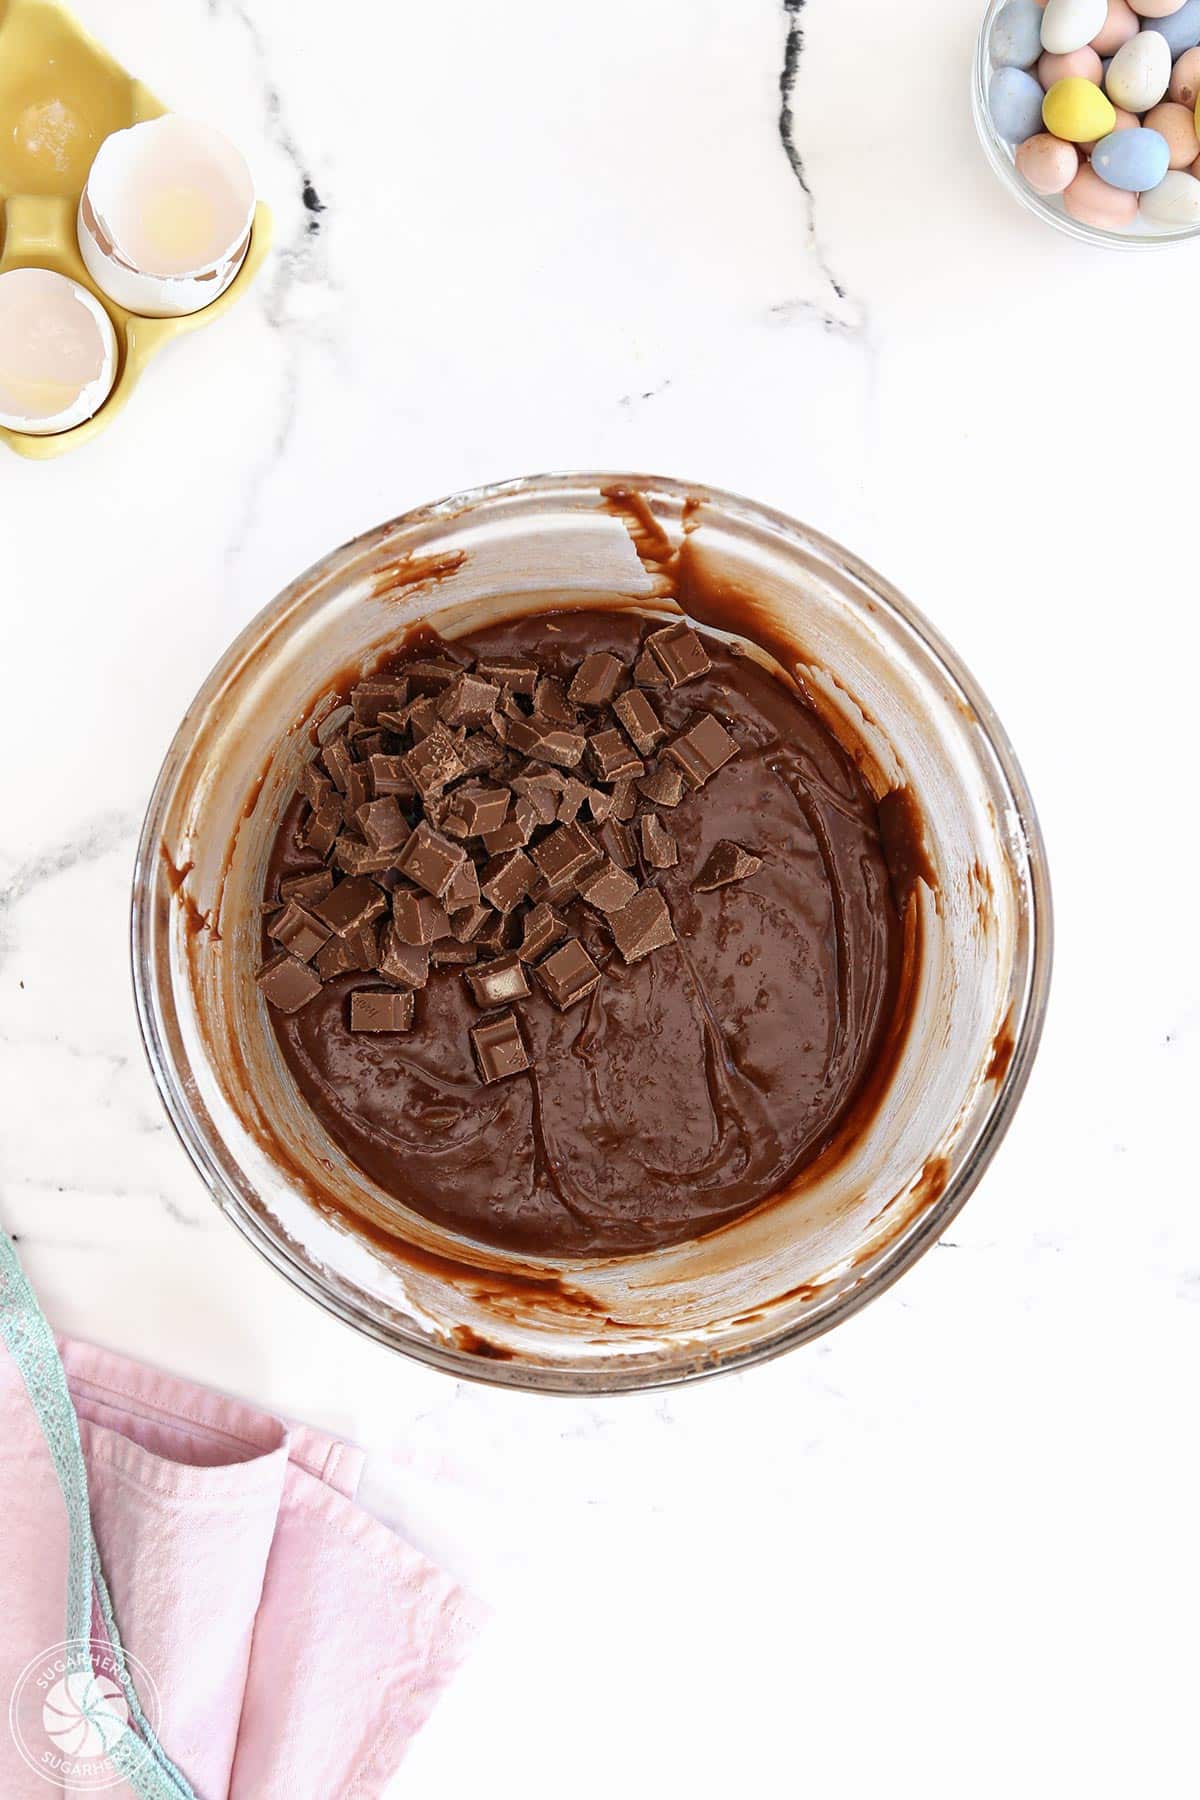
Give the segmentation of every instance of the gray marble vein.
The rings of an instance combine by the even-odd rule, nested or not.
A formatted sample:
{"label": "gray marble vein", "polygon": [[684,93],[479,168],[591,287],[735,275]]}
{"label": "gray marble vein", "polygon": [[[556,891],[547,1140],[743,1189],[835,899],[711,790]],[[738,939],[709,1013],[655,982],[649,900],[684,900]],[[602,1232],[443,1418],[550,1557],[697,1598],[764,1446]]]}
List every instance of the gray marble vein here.
{"label": "gray marble vein", "polygon": [[12,946],[8,922],[15,908],[31,893],[42,885],[79,866],[100,860],[133,839],[138,823],[135,815],[114,812],[99,815],[79,832],[73,834],[17,868],[0,889],[0,964],[5,960]]}
{"label": "gray marble vein", "polygon": [[778,125],[782,147],[805,200],[807,243],[834,302],[823,306],[806,299],[790,300],[770,308],[772,316],[783,319],[804,315],[817,317],[826,329],[851,336],[866,331],[866,309],[849,292],[835,271],[818,231],[815,196],[797,140],[793,100],[805,46],[805,36],[802,18],[809,0],[782,0],[787,23],[783,62],[779,80],[781,103]]}

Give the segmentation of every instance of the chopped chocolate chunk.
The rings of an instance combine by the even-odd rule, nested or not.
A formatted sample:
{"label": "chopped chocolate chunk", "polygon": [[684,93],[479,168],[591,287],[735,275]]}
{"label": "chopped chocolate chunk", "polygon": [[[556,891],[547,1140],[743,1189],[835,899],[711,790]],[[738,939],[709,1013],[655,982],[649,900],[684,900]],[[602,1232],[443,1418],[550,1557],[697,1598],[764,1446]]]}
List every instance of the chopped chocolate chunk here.
{"label": "chopped chocolate chunk", "polygon": [[368,770],[362,765],[357,763],[350,769],[345,798],[346,814],[355,815],[370,800],[371,796]]}
{"label": "chopped chocolate chunk", "polygon": [[438,698],[432,695],[427,695],[410,702],[403,715],[415,745],[436,730],[441,724],[438,711]]}
{"label": "chopped chocolate chunk", "polygon": [[695,891],[707,892],[745,879],[761,868],[763,859],[730,840],[721,840],[713,848],[692,884]]}
{"label": "chopped chocolate chunk", "polygon": [[[397,712],[385,711],[381,712],[379,720],[381,731],[390,739],[408,734],[409,713],[414,702],[409,702]],[[364,756],[373,753],[363,750]],[[382,748],[387,749],[386,745]]]}
{"label": "chopped chocolate chunk", "polygon": [[428,893],[439,899],[444,895],[457,869],[467,856],[463,847],[437,832],[422,820],[415,828],[400,853],[397,864],[402,873]]}
{"label": "chopped chocolate chunk", "polygon": [[268,924],[269,934],[295,957],[306,962],[311,961],[331,935],[330,927],[322,920],[314,916],[295,900],[289,900]]}
{"label": "chopped chocolate chunk", "polygon": [[622,665],[616,657],[606,652],[594,652],[586,656],[579,666],[568,690],[568,699],[577,705],[593,708],[605,706],[612,700],[623,671]]}
{"label": "chopped chocolate chunk", "polygon": [[404,765],[403,757],[375,753],[368,758],[367,766],[373,797],[395,796],[402,800],[412,800],[415,796],[415,786]]}
{"label": "chopped chocolate chunk", "polygon": [[392,916],[401,939],[411,945],[428,945],[443,937],[450,935],[451,927],[448,912],[436,899],[426,893],[418,893],[410,888],[396,890],[392,897]]}
{"label": "chopped chocolate chunk", "polygon": [[415,1000],[410,989],[359,989],[350,995],[350,1028],[352,1032],[377,1033],[407,1031],[413,1023]]}
{"label": "chopped chocolate chunk", "polygon": [[359,838],[348,833],[344,833],[336,839],[332,858],[336,866],[348,875],[364,875],[382,872],[394,865],[397,853],[393,851],[382,851],[374,849]]}
{"label": "chopped chocolate chunk", "polygon": [[367,731],[360,728],[348,734],[353,738],[355,750],[362,763],[366,765],[372,755],[388,753],[392,735],[384,730]]}
{"label": "chopped chocolate chunk", "polygon": [[628,825],[613,818],[604,822],[597,835],[601,847],[614,863],[624,869],[633,869],[638,861],[635,841]]}
{"label": "chopped chocolate chunk", "polygon": [[497,855],[527,845],[539,820],[537,809],[529,799],[523,796],[516,799],[511,818],[494,830],[484,834],[484,845],[490,855]]}
{"label": "chopped chocolate chunk", "polygon": [[543,880],[552,891],[566,884],[572,884],[600,859],[601,852],[584,827],[577,823],[558,826],[532,850],[532,857]]}
{"label": "chopped chocolate chunk", "polygon": [[503,745],[480,733],[473,733],[468,735],[458,753],[467,775],[486,773],[495,769],[505,759]]}
{"label": "chopped chocolate chunk", "polygon": [[590,737],[587,745],[589,760],[601,781],[615,782],[621,779],[637,777],[644,773],[645,765],[633,750],[624,735],[615,728],[608,728]]}
{"label": "chopped chocolate chunk", "polygon": [[534,721],[514,721],[509,725],[508,744],[530,758],[568,768],[577,766],[581,760],[588,741],[582,734],[538,724]]}
{"label": "chopped chocolate chunk", "polygon": [[295,900],[306,903],[322,898],[332,890],[335,876],[327,869],[322,869],[313,873],[294,876],[282,880],[279,885],[279,893],[282,901]]}
{"label": "chopped chocolate chunk", "polygon": [[562,783],[562,788],[556,815],[559,822],[567,824],[572,823],[576,818],[589,793],[588,787],[573,777],[566,777]]}
{"label": "chopped chocolate chunk", "polygon": [[633,669],[633,678],[638,687],[663,687],[668,685],[668,679],[660,663],[649,649],[644,649],[635,661]]}
{"label": "chopped chocolate chunk", "polygon": [[614,942],[626,962],[632,964],[650,953],[675,941],[675,935],[669,911],[662,895],[656,888],[649,886],[644,888],[619,912],[611,916],[609,923]]}
{"label": "chopped chocolate chunk", "polygon": [[577,712],[568,697],[566,689],[561,681],[551,676],[542,676],[536,683],[533,700],[533,710],[535,717],[556,725],[573,726],[577,718]]}
{"label": "chopped chocolate chunk", "polygon": [[648,864],[658,870],[674,866],[678,861],[678,843],[655,813],[644,814],[640,821],[640,833],[642,852]]}
{"label": "chopped chocolate chunk", "polygon": [[646,647],[661,666],[672,688],[709,673],[712,666],[701,640],[692,628],[681,622],[654,633],[646,641]]}
{"label": "chopped chocolate chunk", "polygon": [[345,941],[354,961],[353,965],[356,969],[369,970],[375,968],[379,960],[380,946],[380,929],[379,922],[369,921],[346,935]]}
{"label": "chopped chocolate chunk", "polygon": [[319,810],[312,813],[302,833],[302,842],[305,847],[321,855],[328,853],[335,843],[341,826],[343,815],[342,803],[336,794],[332,794]]}
{"label": "chopped chocolate chunk", "polygon": [[480,886],[482,894],[499,913],[507,914],[529,894],[535,882],[536,874],[533,865],[521,849],[495,858],[485,866]]}
{"label": "chopped chocolate chunk", "polygon": [[403,759],[405,767],[422,798],[440,795],[445,788],[463,777],[466,772],[455,743],[440,720]]}
{"label": "chopped chocolate chunk", "polygon": [[653,706],[644,693],[635,687],[619,695],[613,703],[613,710],[625,731],[640,754],[647,757],[668,734]]}
{"label": "chopped chocolate chunk", "polygon": [[365,876],[354,876],[337,882],[329,894],[312,905],[313,913],[339,935],[346,936],[380,916],[387,908],[386,897],[378,886]]}
{"label": "chopped chocolate chunk", "polygon": [[468,972],[464,978],[477,1005],[484,1009],[504,1006],[529,995],[530,990],[524,967],[516,955],[509,955],[475,967]]}
{"label": "chopped chocolate chunk", "polygon": [[319,992],[322,984],[319,974],[305,962],[293,957],[286,950],[282,950],[266,962],[258,972],[256,980],[268,1003],[281,1012],[295,1013]]}
{"label": "chopped chocolate chunk", "polygon": [[361,806],[356,815],[366,841],[375,849],[387,851],[398,849],[409,837],[411,829],[394,796],[389,795],[369,802]]}
{"label": "chopped chocolate chunk", "polygon": [[499,704],[498,711],[501,717],[508,721],[525,722],[529,715],[515,694],[511,689],[505,689]]}
{"label": "chopped chocolate chunk", "polygon": [[490,952],[506,951],[515,947],[520,937],[519,914],[515,911],[507,914],[493,913],[477,935],[476,941],[480,947]]}
{"label": "chopped chocolate chunk", "polygon": [[638,884],[631,875],[607,859],[599,868],[582,879],[579,884],[580,895],[590,905],[607,916],[618,912],[631,901],[638,891]]}
{"label": "chopped chocolate chunk", "polygon": [[402,940],[393,921],[384,928],[378,965],[379,972],[389,980],[403,986],[419,988],[427,984],[429,968],[429,952],[427,947],[411,945]]}
{"label": "chopped chocolate chunk", "polygon": [[469,943],[477,937],[489,919],[494,916],[493,909],[481,903],[476,903],[464,909],[456,911],[450,921],[453,938],[461,943]]}
{"label": "chopped chocolate chunk", "polygon": [[471,1028],[470,1035],[480,1075],[483,1081],[489,1084],[523,1071],[530,1066],[528,1053],[515,1014],[510,1011],[493,1020],[486,1020]]}
{"label": "chopped chocolate chunk", "polygon": [[319,811],[322,805],[335,791],[332,783],[314,760],[305,765],[300,778],[300,790],[315,811]]}
{"label": "chopped chocolate chunk", "polygon": [[543,953],[567,935],[569,928],[565,920],[548,904],[540,903],[527,912],[523,920],[524,934],[519,950],[522,961],[535,962]]}
{"label": "chopped chocolate chunk", "polygon": [[350,699],[356,722],[369,727],[378,727],[381,712],[399,711],[408,700],[408,680],[403,678],[388,679],[371,679],[361,682],[351,690]]}
{"label": "chopped chocolate chunk", "polygon": [[562,777],[549,771],[544,774],[516,777],[510,785],[515,793],[530,800],[537,810],[538,824],[550,824],[556,820],[562,787]]}
{"label": "chopped chocolate chunk", "polygon": [[506,745],[509,733],[509,719],[497,709],[490,714],[484,726],[484,730],[495,743],[498,748]]}
{"label": "chopped chocolate chunk", "polygon": [[404,673],[413,692],[417,694],[441,694],[461,674],[460,665],[445,658],[415,659],[404,664]]}
{"label": "chopped chocolate chunk", "polygon": [[464,672],[459,674],[443,694],[439,703],[439,712],[443,721],[450,726],[481,724],[486,720],[499,701],[500,689],[497,684],[481,679],[477,675]]}
{"label": "chopped chocolate chunk", "polygon": [[463,966],[474,963],[478,959],[479,947],[474,943],[464,943],[451,939],[441,940],[432,947],[430,953],[431,963],[436,966]]}
{"label": "chopped chocolate chunk", "polygon": [[475,673],[481,679],[509,689],[518,694],[533,695],[539,675],[538,666],[531,661],[518,658],[494,658],[480,661],[477,665]]}
{"label": "chopped chocolate chunk", "polygon": [[442,902],[448,914],[453,914],[466,908],[478,905],[480,901],[480,891],[477,871],[473,862],[464,859],[453,875]]}
{"label": "chopped chocolate chunk", "polygon": [[586,797],[591,819],[598,825],[606,821],[613,812],[614,794],[598,788],[587,789]]}
{"label": "chopped chocolate chunk", "polygon": [[337,736],[325,745],[321,753],[322,760],[336,787],[342,794],[346,793],[353,761],[348,745],[343,736]]}
{"label": "chopped chocolate chunk", "polygon": [[465,822],[467,836],[483,836],[504,824],[511,796],[507,788],[471,786],[457,789],[452,798],[451,811]]}
{"label": "chopped chocolate chunk", "polygon": [[686,788],[682,772],[678,766],[660,765],[657,769],[637,782],[638,791],[654,805],[672,808],[679,804]]}
{"label": "chopped chocolate chunk", "polygon": [[570,938],[535,967],[533,972],[559,1010],[565,1010],[589,995],[601,980],[601,972],[587,951],[577,938]]}
{"label": "chopped chocolate chunk", "polygon": [[706,713],[665,746],[664,754],[677,763],[690,783],[696,787],[702,786],[723,766],[737,754],[738,745],[715,716]]}
{"label": "chopped chocolate chunk", "polygon": [[366,966],[358,960],[350,941],[335,935],[329,939],[315,959],[315,967],[323,983],[341,974]]}
{"label": "chopped chocolate chunk", "polygon": [[633,819],[637,810],[637,796],[632,778],[627,777],[617,782],[613,790],[613,802],[611,816],[620,821],[627,822]]}

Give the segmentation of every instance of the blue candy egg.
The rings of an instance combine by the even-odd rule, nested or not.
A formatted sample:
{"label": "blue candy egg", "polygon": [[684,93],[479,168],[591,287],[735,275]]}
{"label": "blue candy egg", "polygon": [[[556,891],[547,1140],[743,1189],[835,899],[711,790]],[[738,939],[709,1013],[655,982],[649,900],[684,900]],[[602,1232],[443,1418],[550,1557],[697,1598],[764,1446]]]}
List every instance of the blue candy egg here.
{"label": "blue candy egg", "polygon": [[1034,0],[1009,0],[998,15],[993,26],[989,44],[990,55],[995,65],[1030,69],[1042,53],[1041,34],[1043,10]]}
{"label": "blue candy egg", "polygon": [[1200,0],[1186,0],[1177,10],[1165,17],[1142,19],[1143,29],[1156,31],[1167,40],[1173,61],[1187,50],[1200,45]]}
{"label": "blue candy egg", "polygon": [[1043,89],[1037,79],[1025,70],[1007,66],[995,69],[989,82],[988,101],[992,121],[999,136],[1009,144],[1018,144],[1042,130]]}
{"label": "blue candy egg", "polygon": [[1129,192],[1142,193],[1157,187],[1166,175],[1170,161],[1170,151],[1166,139],[1156,130],[1145,128],[1130,128],[1112,132],[1097,143],[1092,153],[1091,166],[1095,173],[1110,186]]}

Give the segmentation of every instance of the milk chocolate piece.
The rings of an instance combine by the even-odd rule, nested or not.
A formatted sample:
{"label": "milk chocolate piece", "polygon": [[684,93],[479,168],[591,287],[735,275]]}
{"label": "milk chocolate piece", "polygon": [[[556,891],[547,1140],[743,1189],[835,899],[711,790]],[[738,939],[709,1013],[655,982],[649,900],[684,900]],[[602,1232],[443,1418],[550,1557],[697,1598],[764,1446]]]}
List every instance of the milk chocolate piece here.
{"label": "milk chocolate piece", "polygon": [[481,949],[490,952],[501,952],[515,948],[520,938],[520,914],[516,911],[506,914],[497,913],[493,910],[489,918],[477,935],[476,942]]}
{"label": "milk chocolate piece", "polygon": [[335,935],[329,939],[315,959],[315,967],[322,982],[326,982],[341,974],[366,966],[358,960],[349,940]]}
{"label": "milk chocolate piece", "polygon": [[614,794],[599,788],[591,788],[586,791],[586,798],[591,819],[598,825],[606,821],[613,812]]}
{"label": "milk chocolate piece", "polygon": [[509,724],[508,744],[533,759],[568,768],[577,766],[583,756],[588,740],[581,734],[558,728],[540,725],[533,721],[520,721]]}
{"label": "milk chocolate piece", "polygon": [[403,760],[404,766],[421,796],[427,798],[441,794],[444,789],[465,776],[466,771],[454,742],[442,722],[438,720],[428,734],[407,753]]}
{"label": "milk chocolate piece", "polygon": [[299,788],[314,810],[319,811],[323,803],[336,791],[328,776],[322,770],[314,759],[306,764],[301,774]]}
{"label": "milk chocolate piece", "polygon": [[452,877],[442,901],[448,914],[454,914],[466,908],[478,905],[480,901],[480,890],[478,876],[474,863],[464,859]]}
{"label": "milk chocolate piece", "polygon": [[358,823],[366,840],[374,849],[388,851],[398,849],[409,837],[411,829],[394,796],[389,795],[369,802],[361,806],[357,814]]}
{"label": "milk chocolate piece", "polygon": [[662,764],[650,774],[637,782],[638,791],[654,805],[672,808],[679,804],[685,790],[684,778],[680,767]]}
{"label": "milk chocolate piece", "polygon": [[404,757],[378,754],[370,755],[367,766],[372,792],[375,798],[395,796],[399,799],[408,800],[415,798],[415,785],[404,766]]}
{"label": "milk chocolate piece", "polygon": [[637,810],[637,797],[633,779],[627,777],[617,782],[614,787],[611,816],[620,821],[627,822],[633,819]]}
{"label": "milk chocolate piece", "polygon": [[610,917],[609,924],[615,945],[627,963],[635,963],[650,953],[675,941],[675,934],[666,902],[660,892],[654,887],[645,887],[622,910]]}
{"label": "milk chocolate piece", "polygon": [[527,797],[518,797],[515,802],[512,815],[506,822],[492,831],[484,834],[484,845],[490,856],[498,855],[511,850],[526,847],[538,822],[538,811]]}
{"label": "milk chocolate piece", "polygon": [[394,865],[397,853],[393,851],[380,851],[373,848],[352,834],[342,833],[334,844],[333,859],[336,866],[349,875],[364,875],[383,872]]}
{"label": "milk chocolate piece", "polygon": [[649,649],[644,649],[633,664],[633,681],[640,687],[664,687],[668,685],[668,679],[660,663]]}
{"label": "milk chocolate piece", "polygon": [[475,962],[479,954],[479,945],[469,942],[463,943],[452,938],[438,941],[430,950],[430,961],[435,966],[464,966]]}
{"label": "milk chocolate piece", "polygon": [[510,955],[475,967],[466,973],[464,978],[477,1005],[484,1009],[504,1006],[529,995],[530,990],[523,965],[516,955]]}
{"label": "milk chocolate piece", "polygon": [[614,914],[629,904],[638,891],[638,884],[631,875],[607,859],[597,870],[585,876],[579,883],[579,894],[588,904],[606,915]]}
{"label": "milk chocolate piece", "polygon": [[533,700],[533,711],[536,718],[545,720],[552,724],[570,727],[576,723],[577,713],[569,698],[563,683],[555,677],[543,675],[536,683]]}
{"label": "milk chocolate piece", "polygon": [[559,1010],[566,1010],[590,994],[600,981],[602,973],[579,940],[571,937],[535,967],[533,972]]}
{"label": "milk chocolate piece", "polygon": [[655,813],[651,812],[643,815],[640,821],[640,833],[642,852],[648,864],[657,869],[665,869],[678,863],[678,843]]}
{"label": "milk chocolate piece", "polygon": [[343,818],[343,808],[339,797],[334,792],[318,811],[314,811],[309,818],[302,833],[302,844],[319,855],[325,855],[331,850],[337,838]]}
{"label": "milk chocolate piece", "polygon": [[558,826],[531,851],[539,873],[548,888],[557,889],[565,882],[572,882],[600,859],[601,852],[584,827],[577,823]]}
{"label": "milk chocolate piece", "polygon": [[293,899],[288,901],[268,924],[269,935],[300,961],[311,961],[331,935],[330,927]]}
{"label": "milk chocolate piece", "polygon": [[645,766],[622,733],[615,728],[608,728],[590,737],[587,745],[589,761],[602,781],[615,782],[623,778],[641,776],[644,772]]}
{"label": "milk chocolate piece", "polygon": [[328,895],[313,904],[311,909],[316,916],[340,936],[347,936],[362,926],[379,917],[387,909],[387,900],[380,888],[364,875],[344,879],[337,883]]}
{"label": "milk chocolate piece", "polygon": [[478,936],[488,921],[495,916],[493,909],[481,903],[476,903],[464,909],[456,911],[450,921],[451,930],[455,940],[464,944],[469,943]]}
{"label": "milk chocolate piece", "polygon": [[495,858],[486,865],[480,885],[482,894],[499,913],[507,914],[530,893],[536,878],[535,868],[521,849]]}
{"label": "milk chocolate piece", "polygon": [[676,687],[708,673],[712,668],[711,662],[698,635],[686,624],[678,623],[650,635],[645,645],[662,668],[671,686]]}
{"label": "milk chocolate piece", "polygon": [[413,693],[424,695],[431,694],[440,695],[461,673],[460,665],[444,657],[418,659],[404,663],[404,672]]}
{"label": "milk chocolate piece", "polygon": [[692,884],[694,891],[708,892],[744,879],[755,873],[762,865],[762,858],[748,851],[731,840],[721,840],[713,848]]}
{"label": "milk chocolate piece", "polygon": [[614,863],[625,870],[635,868],[637,861],[637,852],[634,837],[628,825],[614,818],[609,818],[601,827],[597,835],[601,847]]}
{"label": "milk chocolate piece", "polygon": [[567,935],[569,928],[565,920],[550,906],[544,902],[535,906],[525,914],[523,922],[524,935],[519,948],[519,955],[523,961],[534,962],[547,950]]}
{"label": "milk chocolate piece", "polygon": [[569,824],[575,820],[590,790],[584,784],[573,777],[566,777],[563,781],[556,816],[559,822]]}
{"label": "milk chocolate piece", "polygon": [[476,666],[475,674],[481,679],[509,689],[518,694],[533,695],[540,672],[536,663],[521,658],[495,658],[482,660]]}
{"label": "milk chocolate piece", "polygon": [[392,917],[402,941],[411,945],[428,945],[440,938],[450,935],[451,925],[447,909],[431,896],[405,887],[396,891],[392,897]]}
{"label": "milk chocolate piece", "polygon": [[493,1020],[486,1020],[471,1028],[470,1036],[481,1079],[488,1084],[523,1071],[529,1067],[529,1056],[515,1015],[510,1011]]}
{"label": "milk chocolate piece", "polygon": [[538,824],[549,824],[554,822],[557,816],[559,801],[562,790],[562,778],[549,771],[544,774],[516,777],[510,785],[515,793],[530,800],[537,810]]}
{"label": "milk chocolate piece", "polygon": [[323,897],[331,891],[334,883],[334,876],[327,868],[312,873],[299,875],[281,880],[279,887],[281,901],[296,900],[305,905]]}
{"label": "milk chocolate piece", "polygon": [[577,705],[593,708],[605,706],[612,699],[623,671],[620,661],[608,652],[593,652],[584,658],[577,670],[568,690],[568,699]]}
{"label": "milk chocolate piece", "polygon": [[264,964],[256,976],[257,983],[269,1004],[282,1012],[295,1013],[320,991],[322,983],[319,974],[306,963],[281,950]]}
{"label": "milk chocolate piece", "polygon": [[439,705],[440,718],[449,726],[481,724],[486,720],[500,699],[500,687],[465,671],[458,675],[442,696]]}
{"label": "milk chocolate piece", "polygon": [[359,683],[351,690],[350,699],[356,721],[364,726],[375,727],[380,723],[380,712],[399,711],[408,700],[408,680],[402,677],[369,679]]}
{"label": "milk chocolate piece", "polygon": [[487,773],[496,769],[504,759],[504,748],[490,737],[477,732],[468,735],[458,753],[467,775]]}
{"label": "milk chocolate piece", "polygon": [[322,760],[338,791],[345,795],[353,762],[350,751],[344,737],[338,735],[324,746],[321,754]]}
{"label": "milk chocolate piece", "polygon": [[380,930],[378,921],[368,921],[346,935],[344,940],[354,969],[371,970],[377,966],[380,952]]}
{"label": "milk chocolate piece", "polygon": [[386,730],[367,730],[363,728],[353,728],[349,734],[361,765],[366,768],[373,754],[388,754],[392,736]]}
{"label": "milk chocolate piece", "polygon": [[664,755],[674,760],[694,787],[701,787],[723,766],[737,754],[737,744],[716,717],[706,713],[665,746]]}
{"label": "milk chocolate piece", "polygon": [[412,1027],[415,1003],[412,991],[408,989],[359,989],[350,995],[350,1031],[358,1033],[379,1033],[407,1031]]}
{"label": "milk chocolate piece", "polygon": [[438,899],[444,895],[458,867],[465,859],[466,854],[462,846],[433,830],[423,819],[415,828],[402,849],[396,864],[403,874]]}
{"label": "milk chocolate piece", "polygon": [[402,939],[393,921],[383,929],[378,966],[379,972],[389,980],[403,986],[414,988],[424,987],[428,979],[429,965],[429,952],[427,947],[410,945]]}
{"label": "milk chocolate piece", "polygon": [[364,765],[355,762],[350,771],[345,796],[345,809],[348,816],[354,816],[372,799],[368,771]]}
{"label": "milk chocolate piece", "polygon": [[452,797],[451,810],[464,821],[468,836],[482,836],[499,828],[505,821],[511,797],[508,788],[472,786],[458,788]]}
{"label": "milk chocolate piece", "polygon": [[648,756],[668,734],[650,700],[635,686],[619,695],[613,702],[613,710],[635,747],[642,756]]}

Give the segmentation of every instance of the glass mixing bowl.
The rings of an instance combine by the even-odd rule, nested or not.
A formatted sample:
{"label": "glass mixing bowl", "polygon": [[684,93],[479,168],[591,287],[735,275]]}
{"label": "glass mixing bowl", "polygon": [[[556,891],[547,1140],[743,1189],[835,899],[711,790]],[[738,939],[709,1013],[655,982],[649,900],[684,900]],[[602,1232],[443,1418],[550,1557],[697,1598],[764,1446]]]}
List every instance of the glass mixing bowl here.
{"label": "glass mixing bowl", "polygon": [[[655,477],[580,475],[528,478],[459,495],[409,514],[331,553],[275,599],[245,630],[203,684],[165,757],[140,839],[133,895],[133,969],[141,1031],[162,1099],[185,1148],[228,1219],[296,1286],[365,1334],[454,1374],[535,1390],[597,1393],[650,1387],[756,1362],[827,1331],[886,1288],[936,1240],[978,1182],[1022,1093],[1040,1034],[1050,966],[1050,904],[1044,856],[1031,800],[1012,751],[986,700],[956,658],[905,600],[855,557],[789,518],[726,494]],[[309,747],[315,709],[334,680],[367,668],[412,624],[427,619],[449,636],[507,616],[566,606],[617,606],[673,615],[672,553],[684,536],[706,592],[735,591],[756,622],[753,635],[798,671],[827,721],[855,751],[879,791],[907,782],[922,812],[937,891],[918,881],[919,943],[912,1012],[881,1103],[841,1155],[820,1159],[784,1193],[708,1237],[638,1256],[550,1263],[481,1247],[400,1208],[347,1161],[304,1106],[280,1058],[256,982],[263,870],[275,829]]]}

